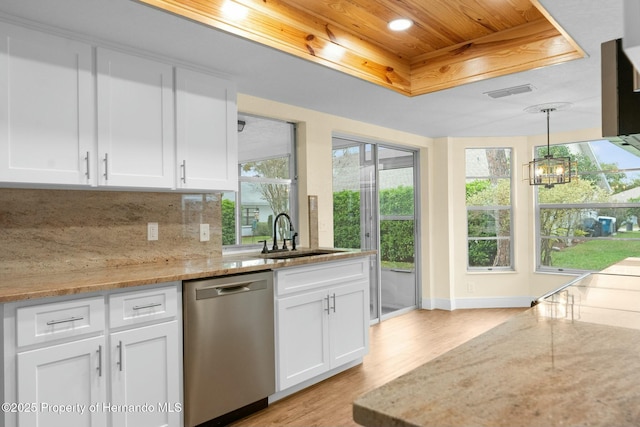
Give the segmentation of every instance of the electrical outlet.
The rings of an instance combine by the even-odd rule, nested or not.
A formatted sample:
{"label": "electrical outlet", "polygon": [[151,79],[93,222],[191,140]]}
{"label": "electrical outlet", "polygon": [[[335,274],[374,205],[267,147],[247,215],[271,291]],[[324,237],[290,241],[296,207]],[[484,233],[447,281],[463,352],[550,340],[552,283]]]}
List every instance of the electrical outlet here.
{"label": "electrical outlet", "polygon": [[467,282],[467,292],[470,293],[474,293],[475,291],[475,283],[473,282]]}
{"label": "electrical outlet", "polygon": [[157,241],[159,236],[158,223],[156,222],[149,222],[148,224],[147,235],[148,241]]}
{"label": "electrical outlet", "polygon": [[210,240],[210,235],[209,224],[200,224],[200,241],[202,242],[206,242]]}

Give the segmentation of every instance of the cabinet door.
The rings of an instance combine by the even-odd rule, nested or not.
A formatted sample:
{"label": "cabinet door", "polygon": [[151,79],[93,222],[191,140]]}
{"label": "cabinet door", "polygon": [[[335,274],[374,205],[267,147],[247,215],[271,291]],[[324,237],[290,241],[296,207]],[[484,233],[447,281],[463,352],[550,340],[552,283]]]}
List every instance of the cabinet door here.
{"label": "cabinet door", "polygon": [[231,83],[211,75],[184,69],[176,69],[176,95],[178,182],[177,187],[185,189],[237,191],[238,184],[237,153],[237,113],[235,89]]}
{"label": "cabinet door", "polygon": [[[106,413],[100,405],[96,410],[95,405],[105,401],[106,393],[106,376],[104,337],[103,336],[17,353],[17,402],[35,404],[39,411],[33,412],[18,411],[18,425],[36,427],[60,426],[71,427],[89,427],[106,426]],[[59,411],[60,407],[66,411]]]}
{"label": "cabinet door", "polygon": [[173,68],[169,65],[148,59],[106,49],[97,48],[97,100],[98,118],[99,184],[122,187],[173,188],[175,184],[175,164],[173,122]]}
{"label": "cabinet door", "polygon": [[362,280],[361,282],[333,288],[329,290],[330,304],[330,312],[329,316],[330,330],[331,368],[339,366],[364,356],[368,351],[368,329],[369,313],[368,282]]}
{"label": "cabinet door", "polygon": [[140,410],[111,413],[113,427],[154,427],[167,426],[172,427],[180,425],[181,407],[179,392],[180,373],[179,368],[179,354],[181,346],[178,340],[178,323],[174,321],[155,325],[133,329],[111,334],[110,338],[111,354],[111,371],[112,389],[111,404],[116,405],[139,405]]}
{"label": "cabinet door", "polygon": [[89,165],[95,158],[93,128],[94,97],[92,75],[92,49],[89,45],[0,22],[0,181],[28,183],[86,185],[92,183],[95,176]]}
{"label": "cabinet door", "polygon": [[279,379],[278,390],[282,390],[318,375],[328,370],[330,365],[329,356],[329,337],[327,312],[329,303],[327,291],[316,291],[277,300],[277,310]]}

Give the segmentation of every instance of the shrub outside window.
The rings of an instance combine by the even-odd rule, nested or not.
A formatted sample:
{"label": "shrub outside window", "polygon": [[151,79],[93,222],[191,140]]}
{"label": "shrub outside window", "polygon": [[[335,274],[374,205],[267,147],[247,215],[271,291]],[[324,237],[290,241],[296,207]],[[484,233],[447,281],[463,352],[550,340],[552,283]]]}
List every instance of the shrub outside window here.
{"label": "shrub outside window", "polygon": [[[637,227],[640,214],[640,151],[630,147],[628,151],[606,140],[551,145],[551,154],[555,156],[571,156],[577,174],[570,183],[547,188],[537,188],[537,267],[543,271],[599,271],[625,258],[640,255],[640,232]],[[539,154],[546,154],[546,146],[536,148]]]}
{"label": "shrub outside window", "polygon": [[466,198],[468,265],[468,270],[483,270],[512,269],[512,228],[511,183],[512,169],[510,148],[467,148],[466,153]]}

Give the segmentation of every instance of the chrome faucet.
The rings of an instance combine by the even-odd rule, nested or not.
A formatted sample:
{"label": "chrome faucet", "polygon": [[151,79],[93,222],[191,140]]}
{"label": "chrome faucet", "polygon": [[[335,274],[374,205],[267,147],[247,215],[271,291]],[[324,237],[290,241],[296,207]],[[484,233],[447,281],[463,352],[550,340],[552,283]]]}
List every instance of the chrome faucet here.
{"label": "chrome faucet", "polygon": [[292,250],[296,250],[296,246],[295,239],[297,235],[295,232],[291,219],[288,214],[283,212],[278,214],[275,218],[273,226],[273,242],[272,251],[278,250],[277,239],[277,225],[280,217],[284,216],[288,220],[289,224],[289,229],[291,233],[291,239],[283,238],[283,243],[282,250],[288,250],[286,243],[287,240],[290,240],[292,244]]}

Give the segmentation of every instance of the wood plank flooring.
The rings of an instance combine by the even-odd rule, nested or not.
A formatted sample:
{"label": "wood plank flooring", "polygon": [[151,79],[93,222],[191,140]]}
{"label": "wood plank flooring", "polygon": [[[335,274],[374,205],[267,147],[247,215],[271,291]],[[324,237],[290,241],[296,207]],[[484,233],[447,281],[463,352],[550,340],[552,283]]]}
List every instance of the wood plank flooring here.
{"label": "wood plank flooring", "polygon": [[417,310],[385,321],[370,328],[370,352],[365,358],[362,364],[272,404],[268,408],[234,423],[233,427],[262,427],[279,426],[320,427],[357,426],[352,417],[352,402],[359,396],[417,367],[505,321],[512,316],[525,310],[523,307],[513,309],[481,309],[448,311],[438,310]]}

